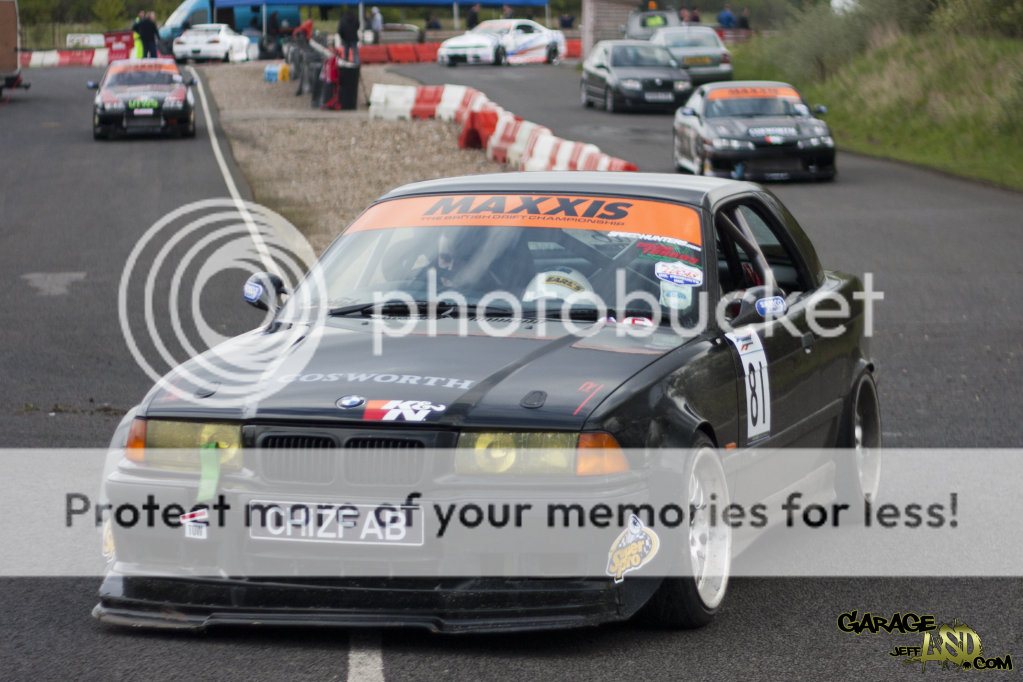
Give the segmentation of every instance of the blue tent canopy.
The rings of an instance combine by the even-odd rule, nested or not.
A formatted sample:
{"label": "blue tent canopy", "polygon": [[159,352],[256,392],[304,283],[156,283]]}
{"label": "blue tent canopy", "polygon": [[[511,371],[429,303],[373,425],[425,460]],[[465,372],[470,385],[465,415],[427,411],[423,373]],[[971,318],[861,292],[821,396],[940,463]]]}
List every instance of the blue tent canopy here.
{"label": "blue tent canopy", "polygon": [[[449,7],[453,4],[452,0],[363,0],[366,5],[383,6],[404,6],[408,7],[423,6]],[[359,6],[358,0],[274,0],[269,5],[335,6]],[[541,7],[547,5],[548,0],[496,0],[490,2],[482,1],[478,4],[487,7],[499,7],[503,5]],[[259,6],[264,3],[250,0],[214,0],[216,7]],[[461,0],[457,3],[467,7],[477,3],[472,0]]]}

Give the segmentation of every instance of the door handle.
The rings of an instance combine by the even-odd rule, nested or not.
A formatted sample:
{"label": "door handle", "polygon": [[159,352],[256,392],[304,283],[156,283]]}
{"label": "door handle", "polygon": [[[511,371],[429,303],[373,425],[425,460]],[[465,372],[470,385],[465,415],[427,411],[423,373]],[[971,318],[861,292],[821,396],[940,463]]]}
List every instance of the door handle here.
{"label": "door handle", "polygon": [[806,354],[810,354],[812,352],[814,340],[813,332],[807,332],[801,336],[801,340],[802,346],[806,353]]}

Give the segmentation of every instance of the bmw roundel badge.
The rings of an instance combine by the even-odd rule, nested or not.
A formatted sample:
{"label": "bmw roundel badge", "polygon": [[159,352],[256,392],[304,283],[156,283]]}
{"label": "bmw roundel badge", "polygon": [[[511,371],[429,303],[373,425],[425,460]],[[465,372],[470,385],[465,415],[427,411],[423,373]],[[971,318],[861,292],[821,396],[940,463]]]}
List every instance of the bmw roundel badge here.
{"label": "bmw roundel badge", "polygon": [[336,402],[336,406],[342,409],[349,409],[361,406],[366,402],[364,397],[357,395],[349,395],[341,398]]}

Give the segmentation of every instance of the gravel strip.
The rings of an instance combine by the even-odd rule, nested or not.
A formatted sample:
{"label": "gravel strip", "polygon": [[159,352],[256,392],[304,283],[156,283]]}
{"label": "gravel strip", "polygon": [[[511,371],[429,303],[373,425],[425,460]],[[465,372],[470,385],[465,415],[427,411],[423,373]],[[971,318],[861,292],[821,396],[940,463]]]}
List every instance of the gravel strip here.
{"label": "gravel strip", "polygon": [[[481,149],[460,150],[457,145],[458,127],[452,124],[434,120],[388,121],[359,120],[349,117],[332,120],[303,120],[297,119],[231,120],[230,111],[277,110],[282,115],[299,108],[310,111],[309,96],[294,97],[295,83],[268,84],[262,80],[263,63],[205,66],[213,98],[224,115],[220,122],[231,144],[233,153],[258,202],[278,212],[304,233],[317,253],[322,252],[350,222],[380,195],[401,184],[449,176],[506,171],[504,166],[488,160]],[[369,91],[373,83],[416,84],[413,80],[387,72],[385,66],[367,65],[360,71]]]}

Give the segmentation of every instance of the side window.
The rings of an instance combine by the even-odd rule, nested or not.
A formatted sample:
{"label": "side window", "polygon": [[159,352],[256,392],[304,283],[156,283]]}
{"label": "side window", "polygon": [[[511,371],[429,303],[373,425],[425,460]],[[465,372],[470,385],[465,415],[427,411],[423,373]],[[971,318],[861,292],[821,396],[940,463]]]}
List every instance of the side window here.
{"label": "side window", "polygon": [[518,24],[516,29],[524,33],[530,34],[534,32],[534,30],[532,26],[528,24]]}
{"label": "side window", "polygon": [[193,11],[189,18],[189,23],[193,26],[199,25],[207,23],[207,11],[204,9]]}
{"label": "side window", "polygon": [[692,108],[697,115],[702,115],[703,101],[703,93],[701,91],[693,94],[687,102],[685,106]]}
{"label": "side window", "polygon": [[772,219],[765,220],[766,212],[763,208],[752,205],[740,205],[736,211],[736,219],[741,220],[749,228],[772,270],[779,287],[787,293],[808,291],[813,288],[812,281],[803,270],[801,261],[793,246],[778,236],[783,233]]}

